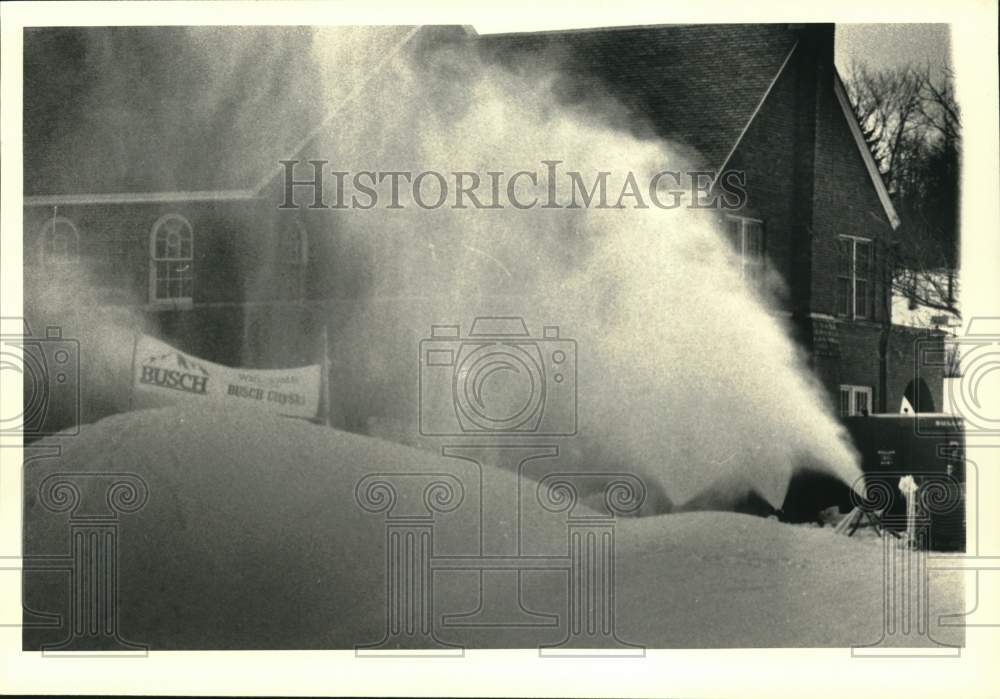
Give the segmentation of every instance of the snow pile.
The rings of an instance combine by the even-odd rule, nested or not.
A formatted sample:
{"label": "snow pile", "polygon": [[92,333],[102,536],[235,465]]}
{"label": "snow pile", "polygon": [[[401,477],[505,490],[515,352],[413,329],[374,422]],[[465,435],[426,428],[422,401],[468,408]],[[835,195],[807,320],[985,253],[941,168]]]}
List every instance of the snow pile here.
{"label": "snow pile", "polygon": [[[79,485],[85,505],[101,510],[104,492],[95,473],[126,472],[142,478],[150,494],[144,508],[120,517],[118,618],[122,637],[160,649],[264,648],[278,649],[347,648],[380,640],[386,629],[386,517],[375,511],[382,495],[357,485],[374,474],[393,473],[401,495],[389,512],[410,515],[430,501],[440,507],[434,521],[433,555],[479,555],[481,534],[507,554],[520,545],[531,555],[566,555],[566,515],[519,510],[526,530],[524,542],[516,545],[516,518],[499,515],[480,523],[479,482],[487,482],[496,492],[483,492],[484,503],[516,489],[515,475],[486,468],[482,475],[468,462],[438,458],[426,452],[253,411],[219,413],[158,409],[117,416],[83,428],[80,437],[63,439],[63,457],[31,461],[26,468],[25,556],[66,552],[69,515],[46,510],[38,495],[43,480],[53,473],[66,473]],[[653,647],[689,647],[850,645],[875,641],[881,634],[882,542],[839,538],[830,532],[729,513],[704,512],[621,520],[616,524],[618,634],[624,640]],[[559,641],[565,632],[566,575],[559,571],[523,573],[523,604],[526,609],[562,615],[560,628],[440,627],[440,614],[473,611],[479,603],[475,571],[435,572],[435,625],[439,638],[471,647],[530,647]],[[31,609],[66,613],[66,576],[31,572],[25,576],[25,602]],[[933,613],[962,611],[960,579],[931,574],[930,599]],[[461,482],[451,511],[448,494],[440,490],[414,502],[407,482],[423,482]],[[66,637],[65,629],[27,629],[26,648]],[[937,640],[957,642],[956,631],[931,627]]]}

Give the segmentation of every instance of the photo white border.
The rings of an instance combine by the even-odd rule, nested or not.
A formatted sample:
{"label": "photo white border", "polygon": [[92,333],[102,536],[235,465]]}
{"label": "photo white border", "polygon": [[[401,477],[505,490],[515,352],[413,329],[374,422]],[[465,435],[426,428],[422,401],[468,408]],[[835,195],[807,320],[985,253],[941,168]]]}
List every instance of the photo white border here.
{"label": "photo white border", "polygon": [[[46,658],[21,651],[21,629],[0,626],[0,693],[23,693],[296,695],[721,696],[831,696],[905,693],[910,696],[969,696],[995,694],[1000,683],[996,649],[1000,628],[969,629],[960,659],[855,659],[848,649],[796,650],[648,650],[645,659],[540,659],[536,651],[466,651],[464,659],[357,659],[352,651],[298,652],[153,652],[146,658]],[[22,29],[26,26],[249,24],[466,24],[491,32],[595,26],[688,22],[939,22],[951,24],[957,93],[963,116],[964,170],[962,197],[962,302],[965,318],[999,315],[997,281],[1000,277],[1000,144],[998,135],[997,16],[994,0],[903,1],[843,0],[813,4],[795,0],[751,4],[742,0],[676,3],[529,2],[521,0],[471,8],[457,3],[391,3],[220,2],[10,3],[0,4],[0,144],[0,316],[19,316],[22,302]],[[0,556],[19,556],[21,495],[20,449],[2,448],[0,456]],[[0,621],[20,617],[20,575],[0,571]],[[970,456],[979,465],[984,499],[997,492],[999,448],[985,448]],[[980,517],[981,552],[1000,555],[998,510],[987,507]],[[979,595],[1000,597],[1000,572],[980,575]],[[21,385],[4,375],[0,401],[21,405]]]}

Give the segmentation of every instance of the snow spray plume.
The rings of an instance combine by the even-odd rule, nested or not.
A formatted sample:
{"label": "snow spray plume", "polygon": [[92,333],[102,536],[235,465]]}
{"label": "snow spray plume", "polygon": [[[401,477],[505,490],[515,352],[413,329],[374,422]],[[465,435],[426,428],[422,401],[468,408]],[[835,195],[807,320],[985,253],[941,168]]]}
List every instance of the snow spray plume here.
{"label": "snow spray plume", "polygon": [[[857,475],[856,458],[783,328],[741,282],[730,253],[710,215],[690,209],[637,208],[626,198],[626,208],[436,209],[409,208],[307,212],[315,234],[330,237],[329,277],[357,274],[361,300],[336,303],[330,315],[333,392],[346,425],[406,442],[418,442],[418,346],[434,324],[460,323],[464,334],[478,316],[523,316],[533,337],[540,337],[542,325],[555,325],[578,346],[578,435],[563,441],[561,468],[636,471],[666,495],[660,509],[684,503],[717,483],[749,484],[778,506],[793,465],[805,457],[851,483]],[[127,30],[92,34],[84,66],[97,67],[98,84],[76,102],[88,118],[85,139],[80,128],[36,158],[73,154],[72,162],[88,168],[86,177],[71,167],[56,191],[79,191],[79,181],[126,169],[140,185],[151,167],[87,150],[87,143],[123,143],[122,152],[139,151],[148,114],[165,114],[176,124],[176,104],[185,105],[186,149],[159,149],[155,168],[168,168],[177,189],[203,189],[205,173],[191,170],[189,154],[208,148],[219,153],[219,168],[260,174],[261,142],[286,157],[302,132],[288,125],[321,123],[303,104],[338,113],[303,157],[326,158],[336,170],[479,172],[544,171],[542,161],[559,161],[560,172],[578,171],[589,188],[601,172],[611,172],[609,204],[616,204],[625,172],[645,184],[656,171],[685,169],[674,147],[608,125],[624,115],[606,96],[567,108],[554,99],[557,71],[521,76],[477,61],[459,45],[392,54],[407,29],[383,28],[321,29],[275,40],[270,73],[242,69],[259,46],[260,34],[242,30],[183,29],[172,46],[199,80],[159,75],[163,89],[144,91],[151,104],[114,99],[148,80],[148,61],[121,61],[131,41]],[[44,274],[26,289],[29,316],[67,318],[64,336],[80,338],[84,401],[96,413],[107,412],[103,395],[120,411],[127,402],[128,355],[133,331],[153,332],[137,314],[99,308],[101,272],[84,267],[74,276]],[[251,296],[266,279],[268,259],[235,246],[230,259]],[[554,182],[559,202],[570,201],[569,179]],[[522,178],[518,193],[526,200],[535,194]],[[82,225],[84,239],[101,225]],[[33,94],[56,93],[36,84]]]}
{"label": "snow spray plume", "polygon": [[[578,346],[578,435],[563,441],[560,470],[619,470],[639,473],[665,495],[657,510],[685,504],[707,489],[755,490],[776,508],[781,506],[791,472],[805,459],[850,483],[858,476],[857,458],[782,323],[764,309],[763,301],[744,284],[714,214],[684,206],[674,209],[636,208],[630,198],[623,208],[440,209],[356,210],[328,214],[342,246],[369,261],[371,274],[365,303],[354,309],[348,322],[330,319],[342,328],[333,346],[335,394],[348,402],[348,420],[380,436],[418,444],[418,345],[434,324],[459,323],[465,337],[474,317],[521,316],[535,338],[543,325],[555,325]],[[540,72],[530,79],[482,63],[458,47],[401,56],[387,65],[316,147],[315,154],[335,159],[335,169],[349,171],[540,171],[542,160],[559,161],[562,171],[579,171],[589,184],[602,172],[616,173],[608,195],[615,204],[625,173],[634,172],[641,183],[662,169],[685,170],[670,144],[638,138],[574,109],[560,109],[552,95],[556,72]],[[556,181],[560,202],[570,201],[569,180]],[[330,66],[323,42],[314,43],[318,63]]]}

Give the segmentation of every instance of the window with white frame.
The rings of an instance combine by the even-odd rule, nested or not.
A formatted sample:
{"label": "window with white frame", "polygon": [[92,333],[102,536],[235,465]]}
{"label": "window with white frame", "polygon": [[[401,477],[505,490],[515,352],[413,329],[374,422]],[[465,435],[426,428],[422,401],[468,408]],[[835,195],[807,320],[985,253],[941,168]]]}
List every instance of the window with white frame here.
{"label": "window with white frame", "polygon": [[167,214],[156,221],[152,228],[150,236],[150,303],[188,304],[192,301],[194,280],[193,233],[191,225],[184,217],[178,214]]}
{"label": "window with white frame", "polygon": [[277,266],[282,295],[286,299],[300,299],[304,297],[307,265],[308,261],[308,236],[303,226],[297,225],[282,233],[279,243]]}
{"label": "window with white frame", "polygon": [[759,287],[763,280],[764,268],[764,238],[763,221],[756,219],[729,215],[727,219],[729,235],[740,260],[740,277],[755,287]]}
{"label": "window with white frame", "polygon": [[79,257],[79,233],[74,223],[67,218],[54,215],[43,224],[41,232],[41,262],[46,265],[61,265],[78,262]]}
{"label": "window with white frame", "polygon": [[839,410],[840,416],[845,417],[860,415],[869,415],[872,411],[872,388],[867,386],[849,385],[840,385],[839,390]]}
{"label": "window with white frame", "polygon": [[872,240],[863,238],[843,235],[838,240],[837,314],[849,318],[865,319],[872,317],[873,295],[873,251]]}

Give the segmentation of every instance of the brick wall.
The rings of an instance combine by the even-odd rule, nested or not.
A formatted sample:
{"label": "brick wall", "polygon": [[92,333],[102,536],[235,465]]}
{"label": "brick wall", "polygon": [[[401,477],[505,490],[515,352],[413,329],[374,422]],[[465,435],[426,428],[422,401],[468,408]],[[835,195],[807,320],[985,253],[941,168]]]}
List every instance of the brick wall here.
{"label": "brick wall", "polygon": [[793,239],[796,223],[794,180],[794,141],[791,136],[795,126],[796,100],[796,66],[790,64],[772,88],[770,95],[747,130],[742,140],[730,159],[727,169],[744,172],[746,176],[747,203],[741,214],[764,220],[766,266],[769,270],[778,274],[786,286],[776,297],[776,310],[791,312],[796,295],[789,287],[793,274]]}
{"label": "brick wall", "polygon": [[[897,412],[905,390],[915,376],[913,350],[918,338],[905,328],[892,327],[885,385],[881,387],[879,342],[885,317],[884,244],[892,230],[834,90],[831,25],[807,25],[800,31],[800,43],[730,160],[728,168],[746,172],[748,200],[744,213],[764,220],[767,265],[785,281],[786,289],[775,301],[775,311],[792,312],[799,341],[809,350],[814,372],[828,390],[831,406],[836,410],[841,383],[872,387],[873,408]],[[872,318],[868,320],[837,318],[838,237],[845,234],[873,240]],[[918,374],[927,384],[935,409],[941,410],[942,378],[940,370],[924,367]]]}
{"label": "brick wall", "polygon": [[874,323],[853,322],[847,323],[838,321],[836,325],[840,341],[840,353],[836,374],[827,377],[831,382],[826,385],[834,401],[839,397],[839,385],[844,384],[870,387],[872,391],[872,408],[877,413],[881,404],[879,346],[881,327]]}
{"label": "brick wall", "polygon": [[[838,389],[841,384],[870,387],[872,391],[872,407],[875,412],[899,412],[903,396],[910,392],[909,399],[914,408],[922,412],[941,412],[943,408],[943,367],[937,365],[932,355],[943,352],[943,335],[931,331],[893,325],[890,332],[884,391],[880,383],[879,347],[882,328],[880,324],[869,322],[844,322],[833,320],[818,319],[813,322],[824,327],[824,331],[816,330],[816,337],[835,335],[837,344],[824,343],[822,351],[818,341],[814,356],[814,371],[828,390],[831,409],[838,410]],[[913,384],[924,381],[926,393],[922,394],[922,404],[918,406],[913,395]]]}
{"label": "brick wall", "polygon": [[[108,302],[143,305],[149,302],[148,280],[151,230],[158,219],[165,214],[179,214],[190,222],[194,236],[194,259],[196,274],[194,296],[195,302],[212,303],[243,299],[246,272],[239,264],[244,258],[251,262],[259,255],[256,251],[269,230],[256,202],[229,202],[209,203],[187,202],[166,204],[64,205],[58,207],[58,215],[73,221],[80,235],[80,266],[95,277],[94,281],[110,295],[103,298]],[[25,207],[24,232],[25,264],[30,267],[38,263],[39,239],[43,225],[53,214],[53,207]]]}
{"label": "brick wall", "polygon": [[[868,238],[874,241],[876,272],[884,276],[884,244],[891,231],[886,215],[831,84],[819,97],[817,118],[816,163],[812,232],[812,312],[831,314],[836,313],[837,281],[837,239],[842,234]],[[884,285],[876,285],[874,289],[874,320],[881,320],[885,313]]]}
{"label": "brick wall", "polygon": [[935,361],[942,357],[944,349],[944,335],[937,331],[899,326],[893,326],[890,341],[888,364],[887,412],[898,411],[904,393],[911,382],[923,381],[928,391],[930,404],[923,398],[925,404],[913,407],[923,412],[943,412],[943,400],[944,367]]}
{"label": "brick wall", "polygon": [[[272,201],[245,201],[68,205],[59,205],[57,215],[73,222],[79,234],[79,261],[72,264],[42,265],[40,255],[41,231],[54,214],[51,206],[32,206],[24,208],[25,314],[32,328],[60,324],[70,334],[85,335],[88,315],[97,307],[120,308],[130,323],[195,355],[224,364],[248,366],[286,366],[312,361],[311,351],[298,351],[311,344],[297,342],[304,334],[312,335],[305,309],[286,304],[271,309],[269,302],[295,301],[302,295],[311,299],[328,290],[314,288],[312,271],[332,254],[323,244],[309,245],[309,263],[299,269],[303,281],[291,285],[287,267],[278,262],[280,237],[296,227],[295,212],[278,212]],[[194,237],[193,308],[178,310],[150,303],[149,276],[150,234],[156,221],[167,213],[183,215],[191,225]]]}

